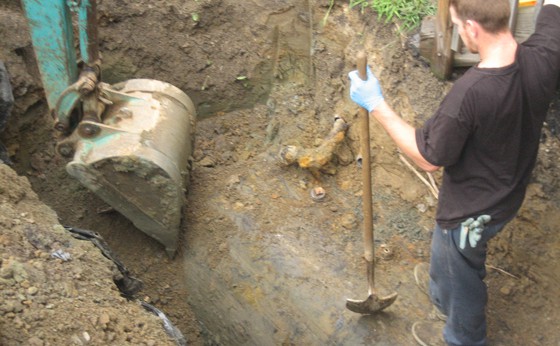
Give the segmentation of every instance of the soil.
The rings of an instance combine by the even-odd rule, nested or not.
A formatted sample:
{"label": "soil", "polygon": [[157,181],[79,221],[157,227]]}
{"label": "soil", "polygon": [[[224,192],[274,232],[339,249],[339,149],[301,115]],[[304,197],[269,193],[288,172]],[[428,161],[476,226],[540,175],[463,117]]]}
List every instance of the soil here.
{"label": "soil", "polygon": [[[1,345],[108,344],[173,344],[178,342],[165,334],[161,320],[140,306],[141,300],[161,309],[191,345],[340,344],[412,345],[411,326],[415,321],[428,318],[431,310],[428,298],[416,289],[412,273],[415,264],[429,260],[429,244],[437,199],[401,159],[392,141],[376,123],[370,123],[376,256],[376,286],[380,295],[398,292],[397,302],[378,316],[359,316],[345,309],[346,298],[366,299],[367,289],[362,252],[361,173],[354,160],[360,151],[357,109],[349,99],[347,73],[354,68],[356,52],[365,48],[374,71],[380,78],[386,99],[404,119],[418,127],[432,114],[453,82],[438,81],[398,27],[380,22],[372,13],[349,9],[346,1],[336,1],[331,11],[327,2],[282,0],[98,1],[99,31],[103,82],[114,83],[133,78],[150,78],[171,83],[189,95],[197,107],[198,119],[192,169],[179,253],[171,260],[161,246],[65,173],[67,160],[55,154],[56,137],[41,87],[26,24],[18,1],[11,0],[0,3],[0,57],[10,72],[15,103],[7,129],[1,134],[15,166],[0,165],[0,298],[0,341]],[[492,345],[559,345],[560,268],[553,262],[560,254],[560,202],[558,117],[559,103],[555,103],[543,132],[538,161],[524,204],[517,218],[492,241],[489,251],[487,284],[489,289],[489,340]],[[350,125],[327,165],[316,171],[283,163],[278,154],[289,145],[307,149],[319,148],[333,126],[335,117],[341,117]],[[100,234],[113,252],[135,277],[144,282],[143,290],[125,299],[114,283],[117,267],[89,242],[75,239],[61,225],[91,230]],[[327,194],[320,202],[312,199],[309,192],[321,186]],[[57,249],[72,256],[68,262],[52,256]]]}

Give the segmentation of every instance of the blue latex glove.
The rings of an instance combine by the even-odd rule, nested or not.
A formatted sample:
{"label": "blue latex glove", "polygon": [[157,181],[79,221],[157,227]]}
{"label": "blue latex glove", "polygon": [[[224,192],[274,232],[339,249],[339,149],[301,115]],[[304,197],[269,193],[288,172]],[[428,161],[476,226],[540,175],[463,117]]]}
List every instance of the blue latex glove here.
{"label": "blue latex glove", "polygon": [[370,112],[380,105],[384,99],[379,81],[372,72],[369,66],[367,66],[367,80],[365,81],[360,78],[357,70],[350,72],[349,77],[351,82],[350,91],[350,96],[353,101]]}
{"label": "blue latex glove", "polygon": [[487,215],[481,215],[475,220],[472,218],[467,219],[466,221],[461,224],[460,244],[460,248],[463,249],[465,248],[467,237],[471,248],[475,248],[478,242],[481,238],[481,233],[483,232],[485,224],[491,220],[491,216]]}

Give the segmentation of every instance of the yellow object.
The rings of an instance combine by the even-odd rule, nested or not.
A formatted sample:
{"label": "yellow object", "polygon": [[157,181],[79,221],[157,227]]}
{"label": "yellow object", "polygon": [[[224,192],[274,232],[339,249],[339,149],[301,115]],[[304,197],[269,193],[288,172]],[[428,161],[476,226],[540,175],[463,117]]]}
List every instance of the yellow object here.
{"label": "yellow object", "polygon": [[524,7],[535,6],[536,4],[536,0],[520,0],[519,3],[519,7]]}

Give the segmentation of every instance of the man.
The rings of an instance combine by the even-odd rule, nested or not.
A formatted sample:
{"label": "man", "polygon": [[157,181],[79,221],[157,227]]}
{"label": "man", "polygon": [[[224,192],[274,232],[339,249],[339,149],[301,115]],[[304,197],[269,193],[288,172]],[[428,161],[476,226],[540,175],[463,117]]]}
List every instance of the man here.
{"label": "man", "polygon": [[[484,283],[487,242],[499,232],[516,214],[522,203],[537,156],[541,128],[550,102],[556,90],[560,71],[560,0],[546,0],[537,22],[535,33],[524,44],[518,45],[508,27],[510,11],[509,0],[450,0],[451,21],[458,26],[460,36],[470,51],[479,53],[481,61],[456,82],[435,113],[421,129],[415,129],[397,116],[384,100],[379,83],[368,67],[368,81],[362,81],[355,70],[350,73],[351,84],[350,93],[352,100],[366,109],[384,128],[403,152],[421,168],[430,172],[444,167],[431,250],[429,292],[433,303],[447,318],[443,331],[443,338],[448,345],[486,345],[486,316],[487,291]],[[436,335],[443,343],[440,332],[433,329],[433,323],[414,323],[413,333],[420,344],[429,345],[432,341],[425,340]]]}

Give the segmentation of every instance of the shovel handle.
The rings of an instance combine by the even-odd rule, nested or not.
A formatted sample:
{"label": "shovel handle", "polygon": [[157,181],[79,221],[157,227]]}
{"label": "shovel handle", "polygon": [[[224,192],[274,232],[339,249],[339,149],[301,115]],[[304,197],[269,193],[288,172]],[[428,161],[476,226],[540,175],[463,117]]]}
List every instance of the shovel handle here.
{"label": "shovel handle", "polygon": [[361,51],[357,53],[356,59],[358,61],[356,61],[358,73],[359,77],[363,80],[367,80],[367,56],[365,52]]}
{"label": "shovel handle", "polygon": [[[366,109],[361,107],[359,111],[360,127],[360,142],[362,158],[362,172],[363,190],[362,194],[363,218],[364,257],[369,264],[374,262],[374,241],[373,234],[374,230],[373,226],[372,203],[371,159],[370,150],[369,115]],[[366,70],[367,62],[367,58],[366,53],[362,51],[356,55],[358,74],[364,80],[368,79]],[[373,281],[373,269],[372,273],[367,275],[371,277],[371,281]]]}

